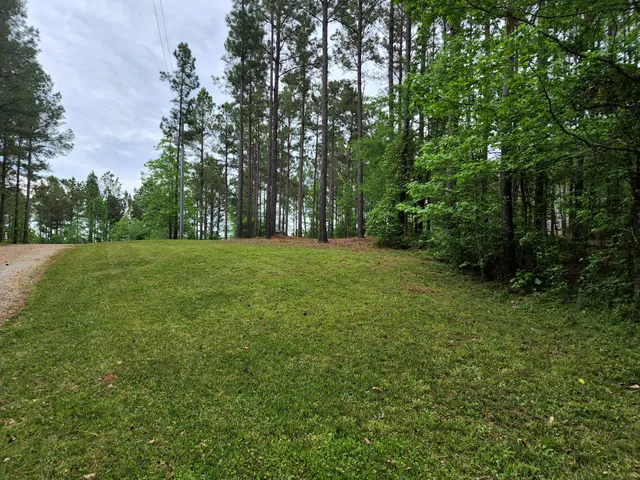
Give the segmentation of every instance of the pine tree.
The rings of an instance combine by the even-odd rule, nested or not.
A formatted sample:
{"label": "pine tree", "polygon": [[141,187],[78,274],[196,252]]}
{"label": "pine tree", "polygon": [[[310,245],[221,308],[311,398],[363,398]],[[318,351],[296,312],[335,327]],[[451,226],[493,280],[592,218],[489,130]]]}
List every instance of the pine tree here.
{"label": "pine tree", "polygon": [[[164,117],[161,126],[165,134],[171,137],[176,136],[179,147],[176,156],[176,174],[177,180],[174,195],[175,203],[179,204],[179,199],[183,192],[180,187],[183,183],[184,172],[181,173],[180,148],[184,148],[184,127],[189,116],[189,112],[192,107],[191,93],[199,87],[199,80],[195,70],[195,60],[187,43],[180,42],[173,54],[176,60],[176,69],[172,72],[160,72],[161,80],[168,82],[174,96],[171,101],[174,105],[169,118]],[[178,238],[178,217],[173,224],[173,239]]]}

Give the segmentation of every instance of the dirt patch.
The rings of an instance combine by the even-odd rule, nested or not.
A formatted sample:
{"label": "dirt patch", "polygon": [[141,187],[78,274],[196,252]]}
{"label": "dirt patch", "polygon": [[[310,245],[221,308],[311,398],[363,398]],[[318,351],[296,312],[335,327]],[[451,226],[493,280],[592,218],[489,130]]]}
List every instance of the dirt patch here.
{"label": "dirt patch", "polygon": [[49,263],[58,256],[68,245],[5,245],[0,247],[0,326],[6,320],[19,311],[25,304],[32,287],[41,277]]}
{"label": "dirt patch", "polygon": [[115,374],[111,372],[108,372],[101,380],[102,383],[110,383],[118,379],[118,375]]}
{"label": "dirt patch", "polygon": [[379,248],[375,247],[375,237],[367,237],[363,239],[357,238],[349,238],[329,239],[328,243],[319,243],[316,239],[292,237],[292,236],[275,235],[269,241],[264,237],[249,239],[234,239],[228,240],[229,242],[240,243],[251,245],[278,246],[316,248],[322,249],[325,248],[345,248],[357,251],[374,250],[382,250]]}
{"label": "dirt patch", "polygon": [[419,284],[411,284],[408,288],[409,293],[422,294],[428,294],[440,296],[449,296],[444,291],[435,289],[431,289]]}

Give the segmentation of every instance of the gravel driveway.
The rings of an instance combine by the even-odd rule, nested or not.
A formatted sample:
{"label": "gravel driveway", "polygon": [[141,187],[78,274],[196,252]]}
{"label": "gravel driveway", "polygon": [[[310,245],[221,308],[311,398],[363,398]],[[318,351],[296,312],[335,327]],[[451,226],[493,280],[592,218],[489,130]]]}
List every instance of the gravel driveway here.
{"label": "gravel driveway", "polygon": [[69,245],[0,245],[0,324],[22,308],[26,302],[31,287],[43,272],[48,261],[56,254]]}

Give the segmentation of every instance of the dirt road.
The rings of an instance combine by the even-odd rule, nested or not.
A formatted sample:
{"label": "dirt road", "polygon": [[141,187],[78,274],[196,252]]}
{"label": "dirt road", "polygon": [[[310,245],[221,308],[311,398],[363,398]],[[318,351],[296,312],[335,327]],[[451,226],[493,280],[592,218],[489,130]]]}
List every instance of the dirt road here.
{"label": "dirt road", "polygon": [[22,308],[26,302],[31,287],[38,279],[43,272],[49,260],[63,249],[69,247],[66,245],[0,245],[0,324]]}

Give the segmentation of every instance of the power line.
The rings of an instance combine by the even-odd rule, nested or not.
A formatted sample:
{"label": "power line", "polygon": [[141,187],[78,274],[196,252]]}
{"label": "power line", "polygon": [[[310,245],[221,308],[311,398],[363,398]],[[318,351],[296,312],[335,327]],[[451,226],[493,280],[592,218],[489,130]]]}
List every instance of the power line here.
{"label": "power line", "polygon": [[166,44],[170,62],[171,68],[173,71],[173,67],[171,54],[168,37],[167,30],[163,8],[163,2],[164,1],[160,0],[161,14],[164,27]]}
{"label": "power line", "polygon": [[167,62],[165,53],[165,49],[162,36],[160,27],[159,20],[156,7],[155,0],[152,0],[155,14],[158,31],[160,39],[162,52],[166,71],[170,72]]}

